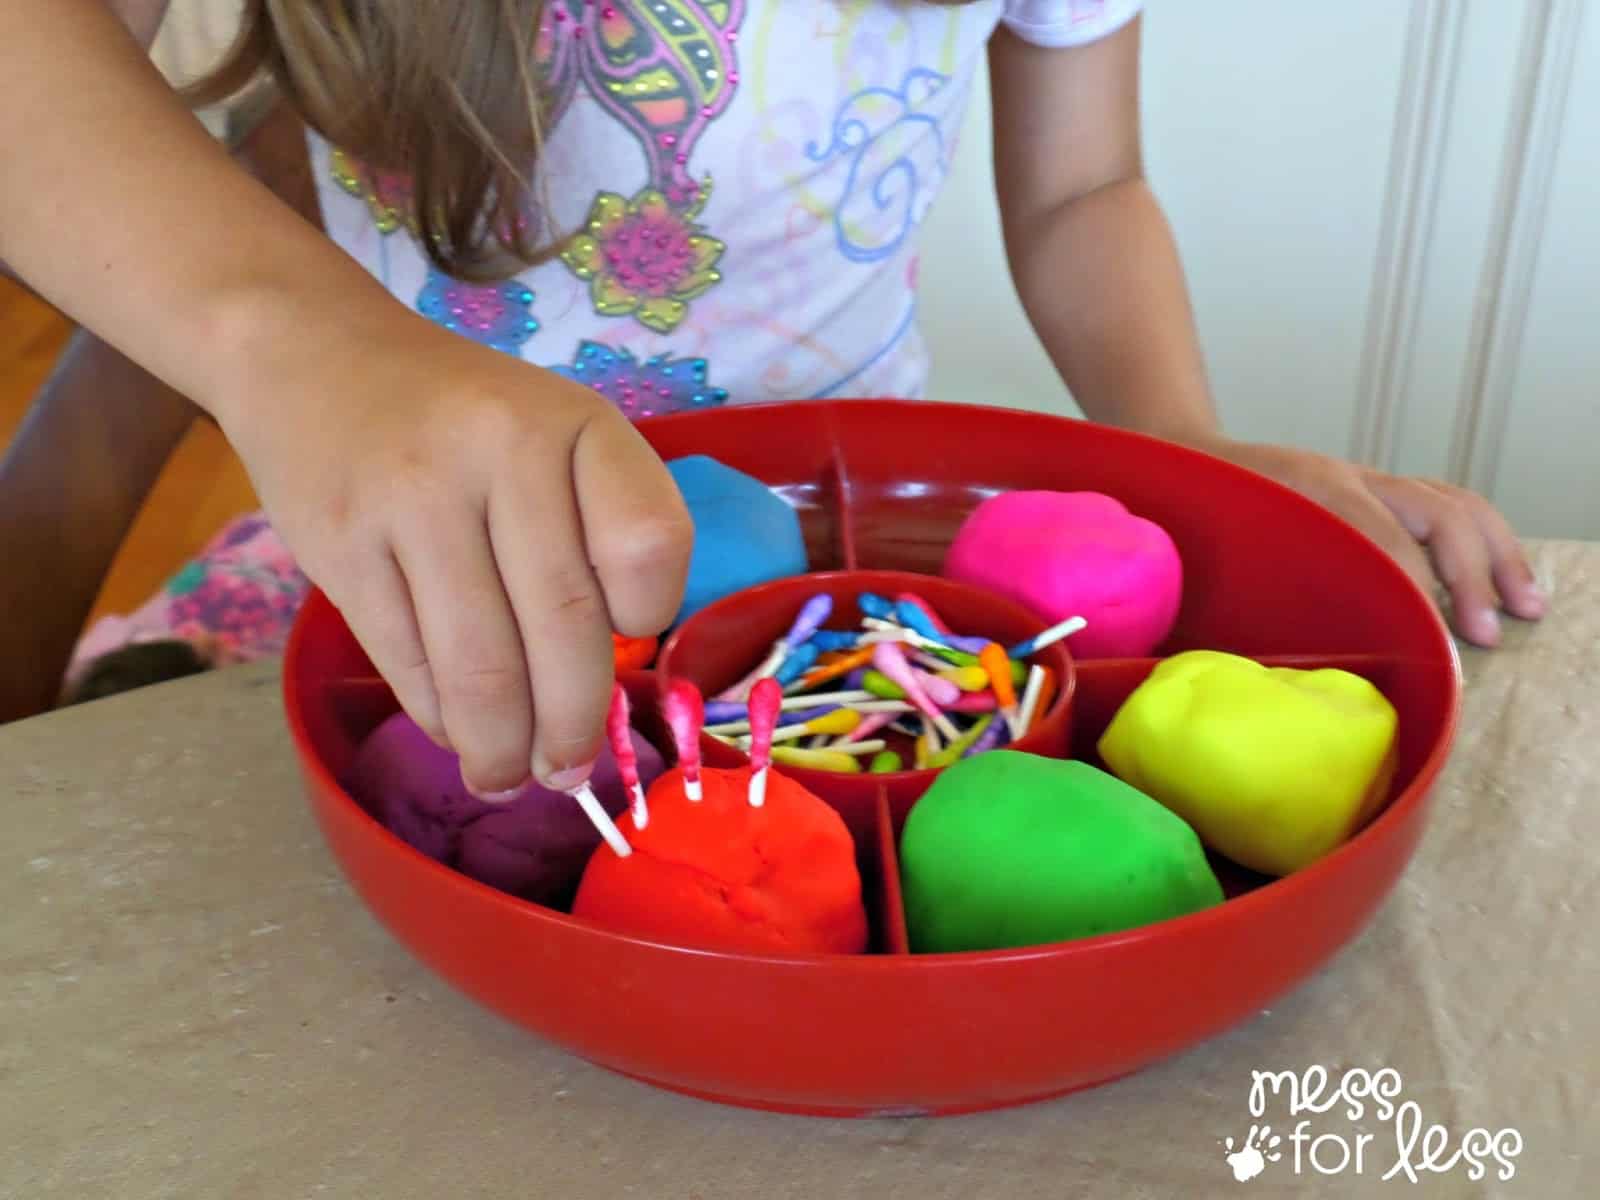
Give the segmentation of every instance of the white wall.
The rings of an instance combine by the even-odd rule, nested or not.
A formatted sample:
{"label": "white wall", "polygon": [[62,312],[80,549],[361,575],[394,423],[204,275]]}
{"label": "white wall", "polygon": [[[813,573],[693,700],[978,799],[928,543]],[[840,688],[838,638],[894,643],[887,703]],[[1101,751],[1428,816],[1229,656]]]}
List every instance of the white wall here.
{"label": "white wall", "polygon": [[[1600,7],[1585,0],[1531,0],[1513,5],[1466,4],[1464,0],[1348,0],[1338,5],[1235,0],[1224,23],[1209,5],[1151,0],[1145,26],[1146,142],[1151,178],[1173,222],[1188,268],[1216,394],[1228,429],[1242,436],[1307,446],[1408,472],[1450,478],[1488,491],[1529,535],[1600,537],[1600,476],[1588,463],[1600,441],[1600,230]],[[988,105],[974,103],[951,185],[931,216],[924,252],[924,323],[937,354],[933,389],[939,397],[1052,408],[1068,403],[1005,280],[988,163]]]}

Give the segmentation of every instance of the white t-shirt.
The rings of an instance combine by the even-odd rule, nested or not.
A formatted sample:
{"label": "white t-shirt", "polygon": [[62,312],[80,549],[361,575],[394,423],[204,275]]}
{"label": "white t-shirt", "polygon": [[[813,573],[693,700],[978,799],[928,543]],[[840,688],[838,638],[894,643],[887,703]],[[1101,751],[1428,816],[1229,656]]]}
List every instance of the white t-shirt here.
{"label": "white t-shirt", "polygon": [[539,171],[558,228],[582,231],[558,257],[503,285],[463,285],[434,273],[406,229],[404,180],[378,177],[313,137],[312,154],[328,233],[404,302],[463,334],[590,384],[634,417],[733,403],[855,395],[921,397],[929,360],[916,324],[917,231],[947,172],[980,57],[1000,22],[1031,43],[1060,48],[1100,39],[1133,19],[1140,0],[989,0],[953,7],[912,0],[548,0],[539,56],[560,107]]}

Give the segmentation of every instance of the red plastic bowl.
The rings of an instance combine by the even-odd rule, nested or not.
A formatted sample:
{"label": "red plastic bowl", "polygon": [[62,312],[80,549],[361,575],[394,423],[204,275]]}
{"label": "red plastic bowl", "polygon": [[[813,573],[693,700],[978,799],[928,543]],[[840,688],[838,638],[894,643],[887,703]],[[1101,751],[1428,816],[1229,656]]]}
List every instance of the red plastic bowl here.
{"label": "red plastic bowl", "polygon": [[[663,647],[656,668],[660,679],[687,677],[709,697],[744,677],[789,627],[808,598],[827,593],[836,603],[825,628],[858,630],[862,614],[855,601],[862,591],[890,597],[909,592],[924,598],[957,634],[986,637],[1008,647],[1045,631],[1048,623],[1007,599],[966,583],[908,572],[863,570],[822,572],[773,581],[730,595],[696,612],[679,627]],[[832,804],[853,828],[869,824],[880,792],[887,796],[895,822],[902,822],[911,805],[931,784],[937,770],[908,770],[882,775],[853,775],[784,766],[783,772]],[[1071,747],[1071,702],[1076,680],[1066,642],[1057,642],[1032,659],[1053,671],[1058,692],[1034,729],[1009,748],[1052,757],[1067,757]],[[701,743],[703,761],[710,766],[732,768],[748,766],[748,756],[708,735]]]}
{"label": "red plastic bowl", "polygon": [[[814,570],[873,568],[936,572],[957,525],[984,496],[1015,487],[1105,491],[1168,529],[1184,558],[1187,595],[1167,651],[1196,647],[1227,650],[1290,665],[1338,665],[1372,678],[1400,711],[1398,768],[1390,804],[1352,841],[1298,874],[1271,882],[1234,871],[1227,904],[1190,916],[1104,937],[1013,951],[920,956],[906,954],[894,866],[896,824],[885,795],[878,798],[871,830],[857,830],[874,906],[874,953],[852,957],[755,957],[697,951],[634,940],[493,891],[423,857],[384,830],[336,784],[359,739],[395,707],[333,609],[318,595],[304,607],[285,660],[287,714],[316,815],[337,861],[375,914],[432,969],[489,1007],[594,1062],[671,1089],[738,1104],[811,1113],[860,1115],[954,1113],[1037,1100],[1124,1075],[1246,1020],[1318,969],[1366,924],[1413,854],[1457,722],[1461,682],[1454,648],[1431,602],[1372,542],[1306,500],[1258,476],[1175,446],[1066,419],[988,408],[866,400],[735,409],[655,419],[640,426],[664,458],[704,452],[767,481],[800,511]],[[1078,662],[1072,730],[1076,754],[1087,759],[1115,708],[1152,667],[1154,660]]]}

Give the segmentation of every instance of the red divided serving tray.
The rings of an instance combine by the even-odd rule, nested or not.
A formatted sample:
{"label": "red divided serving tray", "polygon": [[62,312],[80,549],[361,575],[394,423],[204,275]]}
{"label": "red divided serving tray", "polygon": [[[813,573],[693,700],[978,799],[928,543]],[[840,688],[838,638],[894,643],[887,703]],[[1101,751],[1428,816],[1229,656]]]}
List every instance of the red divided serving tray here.
{"label": "red divided serving tray", "polygon": [[[764,480],[801,513],[812,571],[887,570],[936,574],[959,522],[987,495],[1022,488],[1104,491],[1169,530],[1184,560],[1186,597],[1164,654],[1192,647],[1231,651],[1277,665],[1342,667],[1370,678],[1399,710],[1399,764],[1387,807],[1349,843],[1300,873],[1271,881],[1219,864],[1231,899],[1214,909],[1120,934],[1023,950],[930,956],[908,955],[895,866],[896,834],[917,789],[852,779],[833,796],[810,774],[806,783],[842,808],[856,838],[874,925],[873,951],[863,956],[759,957],[692,950],[631,939],[487,888],[415,852],[383,828],[337,785],[358,744],[397,705],[327,600],[315,594],[303,609],[285,660],[287,714],[314,810],[333,853],[366,905],[427,965],[481,1003],[587,1059],[661,1086],[734,1104],[828,1115],[935,1114],[1001,1107],[1056,1095],[1129,1073],[1244,1021],[1321,967],[1367,923],[1411,857],[1424,825],[1427,797],[1455,732],[1462,684],[1453,642],[1429,599],[1369,540],[1322,509],[1268,480],[1176,446],[1072,420],[995,408],[886,401],[847,400],[738,408],[652,419],[639,426],[664,459],[703,453]],[[1061,717],[1075,756],[1089,760],[1111,715],[1157,660],[1081,660]],[[637,711],[653,704],[655,677],[628,675]]]}

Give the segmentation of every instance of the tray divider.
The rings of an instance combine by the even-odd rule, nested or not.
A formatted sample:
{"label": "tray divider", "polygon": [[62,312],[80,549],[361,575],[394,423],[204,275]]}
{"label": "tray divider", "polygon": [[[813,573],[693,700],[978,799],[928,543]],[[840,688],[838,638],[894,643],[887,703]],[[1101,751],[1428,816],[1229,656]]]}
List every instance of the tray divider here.
{"label": "tray divider", "polygon": [[835,521],[837,543],[842,569],[853,570],[860,568],[853,498],[853,483],[840,429],[838,413],[833,406],[825,406],[825,426],[830,450],[833,514]]}
{"label": "tray divider", "polygon": [[880,925],[884,940],[883,952],[892,955],[908,955],[910,951],[898,860],[897,842],[887,789],[879,786],[875,805],[875,823],[879,868],[878,900],[880,908]]}

